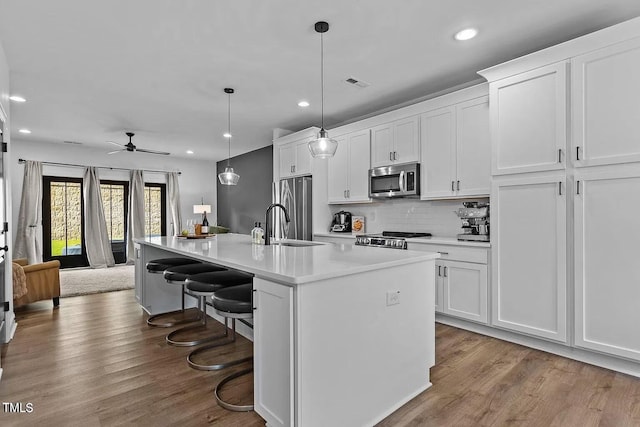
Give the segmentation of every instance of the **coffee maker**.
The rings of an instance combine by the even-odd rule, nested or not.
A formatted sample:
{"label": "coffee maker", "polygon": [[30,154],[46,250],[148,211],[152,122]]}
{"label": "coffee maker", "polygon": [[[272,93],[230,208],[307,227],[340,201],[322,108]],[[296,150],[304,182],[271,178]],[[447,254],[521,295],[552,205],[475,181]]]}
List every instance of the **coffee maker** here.
{"label": "coffee maker", "polygon": [[490,238],[489,203],[475,202],[463,202],[464,207],[454,211],[461,220],[463,233],[457,235],[457,239],[463,241],[472,241],[489,242]]}
{"label": "coffee maker", "polygon": [[351,220],[352,222],[352,213],[344,211],[340,211],[335,213],[330,227],[330,231],[335,232],[352,232]]}

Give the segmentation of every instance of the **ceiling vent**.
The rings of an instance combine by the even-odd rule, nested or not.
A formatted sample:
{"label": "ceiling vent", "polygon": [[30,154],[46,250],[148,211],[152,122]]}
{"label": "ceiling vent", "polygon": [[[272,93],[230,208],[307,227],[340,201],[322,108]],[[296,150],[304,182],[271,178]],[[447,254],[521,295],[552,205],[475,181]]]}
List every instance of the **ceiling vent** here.
{"label": "ceiling vent", "polygon": [[353,77],[349,77],[344,80],[345,83],[356,86],[362,88],[368,87],[370,84],[364,81],[357,79]]}

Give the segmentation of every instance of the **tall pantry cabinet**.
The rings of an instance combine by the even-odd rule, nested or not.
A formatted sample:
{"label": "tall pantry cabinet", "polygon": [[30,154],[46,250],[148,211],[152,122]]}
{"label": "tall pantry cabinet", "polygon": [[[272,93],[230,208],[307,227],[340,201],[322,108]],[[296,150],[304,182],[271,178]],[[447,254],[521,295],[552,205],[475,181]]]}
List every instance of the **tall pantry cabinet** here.
{"label": "tall pantry cabinet", "polygon": [[640,362],[640,244],[640,223],[637,219],[640,203],[640,106],[634,94],[640,93],[640,19],[635,19],[481,72],[489,80],[492,129],[492,323],[497,326],[613,356]]}

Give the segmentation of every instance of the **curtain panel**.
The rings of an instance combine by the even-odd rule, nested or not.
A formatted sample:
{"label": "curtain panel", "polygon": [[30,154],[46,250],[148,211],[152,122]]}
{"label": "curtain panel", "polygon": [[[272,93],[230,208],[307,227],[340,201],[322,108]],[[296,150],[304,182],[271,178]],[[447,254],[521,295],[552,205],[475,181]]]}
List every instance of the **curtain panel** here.
{"label": "curtain panel", "polygon": [[143,170],[133,170],[130,172],[129,193],[128,228],[127,233],[127,264],[133,264],[135,260],[134,239],[145,237],[144,189]]}
{"label": "curtain panel", "polygon": [[172,218],[173,230],[173,235],[180,235],[182,228],[182,221],[180,207],[180,197],[179,182],[178,180],[179,174],[175,172],[167,173],[167,191]]}
{"label": "curtain panel", "polygon": [[27,160],[24,167],[23,187],[19,212],[17,224],[15,246],[13,255],[14,259],[19,258],[27,258],[29,264],[41,263],[43,259],[42,228],[42,207],[43,175],[42,162]]}
{"label": "curtain panel", "polygon": [[84,224],[85,228],[84,233],[87,258],[91,268],[104,268],[114,266],[115,262],[108,233],[104,212],[98,173],[95,167],[86,167],[83,178],[84,215],[85,219]]}

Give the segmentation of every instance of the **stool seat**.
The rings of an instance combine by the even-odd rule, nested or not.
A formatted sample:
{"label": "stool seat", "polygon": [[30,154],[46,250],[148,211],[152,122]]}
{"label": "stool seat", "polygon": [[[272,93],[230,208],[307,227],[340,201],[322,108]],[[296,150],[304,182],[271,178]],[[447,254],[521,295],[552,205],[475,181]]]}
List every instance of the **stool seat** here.
{"label": "stool seat", "polygon": [[226,268],[217,265],[206,263],[198,263],[196,264],[190,264],[171,267],[165,269],[163,274],[165,279],[169,282],[185,282],[188,277],[194,275],[209,272],[225,271]]}
{"label": "stool seat", "polygon": [[215,292],[213,298],[213,305],[215,310],[231,313],[251,313],[253,308],[252,302],[253,284],[251,283],[247,283],[245,284],[228,287],[221,289]]}
{"label": "stool seat", "polygon": [[225,270],[227,271],[208,272],[189,276],[185,282],[188,290],[196,292],[208,293],[212,293],[224,288],[232,286],[243,285],[248,283],[252,283],[252,275],[236,271]]}
{"label": "stool seat", "polygon": [[155,259],[147,262],[146,267],[149,272],[160,273],[168,268],[176,266],[201,263],[200,261],[192,259],[181,257],[175,257],[173,258],[167,258]]}

